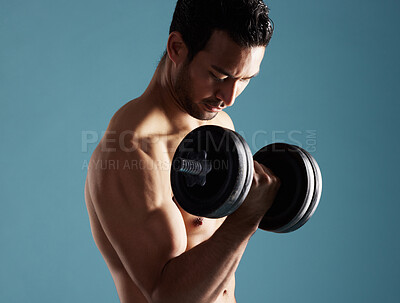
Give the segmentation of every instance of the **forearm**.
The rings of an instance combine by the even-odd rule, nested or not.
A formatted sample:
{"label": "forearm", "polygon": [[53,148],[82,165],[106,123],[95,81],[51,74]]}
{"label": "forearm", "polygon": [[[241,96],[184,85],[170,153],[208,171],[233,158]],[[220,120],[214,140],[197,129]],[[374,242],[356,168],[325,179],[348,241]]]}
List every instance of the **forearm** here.
{"label": "forearm", "polygon": [[211,238],[168,262],[164,268],[159,285],[154,293],[153,302],[191,302],[196,303],[205,302],[209,303],[215,301],[218,297],[228,285],[229,281],[235,272],[250,238],[257,228],[240,221],[239,217],[232,213]]}

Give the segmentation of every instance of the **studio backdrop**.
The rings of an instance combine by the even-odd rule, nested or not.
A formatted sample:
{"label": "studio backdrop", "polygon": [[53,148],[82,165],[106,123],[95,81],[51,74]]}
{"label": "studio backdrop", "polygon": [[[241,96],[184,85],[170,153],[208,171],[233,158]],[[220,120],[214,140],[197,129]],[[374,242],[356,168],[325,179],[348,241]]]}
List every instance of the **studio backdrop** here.
{"label": "studio backdrop", "polygon": [[[236,297],[239,302],[326,302],[397,302],[400,295],[399,195],[400,63],[400,2],[393,0],[372,1],[284,0],[269,0],[270,15],[275,25],[275,31],[261,67],[261,71],[229,110],[237,131],[246,139],[253,153],[266,144],[278,141],[299,145],[316,157],[322,171],[323,189],[320,204],[314,216],[301,229],[289,234],[276,234],[259,230],[251,239],[236,274]],[[0,0],[0,302],[9,303],[119,302],[110,273],[92,238],[83,194],[88,162],[114,112],[127,102],[139,96],[147,86],[165,48],[175,0],[136,1],[132,0]]]}

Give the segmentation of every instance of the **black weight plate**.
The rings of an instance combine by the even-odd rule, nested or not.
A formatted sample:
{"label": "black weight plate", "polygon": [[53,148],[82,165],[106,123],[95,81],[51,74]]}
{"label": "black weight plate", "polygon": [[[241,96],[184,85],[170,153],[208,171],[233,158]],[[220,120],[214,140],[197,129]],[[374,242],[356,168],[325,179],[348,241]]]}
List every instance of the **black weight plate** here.
{"label": "black weight plate", "polygon": [[211,161],[213,168],[206,176],[206,182],[205,186],[195,185],[192,188],[187,186],[184,174],[175,170],[171,166],[171,185],[176,200],[181,207],[187,212],[197,216],[213,218],[223,217],[228,213],[236,199],[235,195],[235,189],[240,188],[244,185],[246,175],[244,153],[244,148],[240,140],[231,131],[221,127],[208,125],[199,127],[190,132],[182,141],[179,145],[175,153],[172,164],[176,157],[189,158],[191,153],[195,153],[204,150],[207,152],[207,160]]}
{"label": "black weight plate", "polygon": [[244,148],[244,154],[246,163],[245,167],[246,169],[244,173],[245,175],[245,180],[244,184],[242,187],[237,189],[240,190],[240,194],[238,196],[236,201],[228,214],[228,215],[232,213],[238,208],[240,207],[244,200],[247,196],[250,190],[252,182],[254,171],[253,157],[250,148],[245,140],[239,133],[232,131],[242,143]]}
{"label": "black weight plate", "polygon": [[322,177],[320,169],[318,164],[314,158],[305,150],[299,147],[298,147],[307,157],[309,159],[312,166],[314,172],[315,182],[315,187],[312,199],[309,207],[304,215],[299,221],[298,223],[286,231],[287,232],[291,232],[296,230],[303,226],[311,217],[314,213],[315,212],[320,200],[322,192]]}
{"label": "black weight plate", "polygon": [[303,158],[304,164],[307,169],[307,172],[309,185],[307,188],[307,194],[305,200],[299,200],[298,202],[301,208],[297,215],[287,224],[281,228],[278,232],[283,233],[287,233],[296,230],[295,226],[298,226],[299,222],[303,219],[310,207],[312,203],[313,198],[315,191],[315,176],[313,168],[311,163],[309,159],[299,147],[291,144],[291,148],[298,151],[299,155]]}
{"label": "black weight plate", "polygon": [[303,216],[311,202],[312,194],[314,190],[314,180],[312,168],[307,157],[296,148],[291,145],[283,143],[274,143],[263,148],[255,154],[253,158],[267,167],[272,170],[275,175],[279,177],[281,181],[281,185],[273,204],[260,223],[259,228],[274,232],[283,233],[288,229],[295,225]]}
{"label": "black weight plate", "polygon": [[299,153],[303,159],[307,174],[308,180],[308,184],[306,198],[302,201],[297,202],[302,203],[301,208],[296,217],[290,222],[285,226],[281,228],[278,232],[283,233],[287,233],[295,230],[293,226],[297,226],[304,217],[311,206],[315,191],[315,175],[313,167],[309,159],[302,151],[298,146],[291,145],[292,148],[297,149]]}

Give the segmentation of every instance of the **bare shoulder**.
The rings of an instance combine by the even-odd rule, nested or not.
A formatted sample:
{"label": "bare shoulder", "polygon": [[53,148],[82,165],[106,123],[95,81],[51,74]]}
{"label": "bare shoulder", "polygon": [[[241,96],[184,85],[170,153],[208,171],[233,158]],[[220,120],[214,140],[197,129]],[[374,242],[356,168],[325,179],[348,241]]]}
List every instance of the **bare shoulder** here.
{"label": "bare shoulder", "polygon": [[234,125],[232,120],[229,115],[225,112],[221,111],[215,119],[214,118],[213,124],[226,128],[233,130],[234,130]]}
{"label": "bare shoulder", "polygon": [[[95,202],[116,203],[121,203],[122,200],[138,208],[149,208],[158,207],[161,202],[169,198],[169,187],[164,185],[164,181],[168,179],[168,172],[166,166],[169,160],[156,156],[162,153],[156,147],[144,149],[140,146],[141,142],[136,138],[133,133],[128,132],[124,134],[110,131],[103,138],[92,155],[89,163],[88,172],[88,176],[89,186]],[[97,199],[95,198],[108,196],[118,197],[121,199]],[[149,203],[154,204],[150,207]]]}
{"label": "bare shoulder", "polygon": [[132,129],[132,130],[142,123],[144,118],[146,117],[144,105],[140,102],[140,98],[136,98],[126,103],[115,112],[110,120],[108,127],[108,131],[115,131],[120,132],[128,129]]}
{"label": "bare shoulder", "polygon": [[159,108],[155,107],[152,102],[148,102],[148,99],[144,99],[140,97],[128,102],[115,112],[110,121],[108,127],[108,131],[119,132],[125,132],[134,131],[137,136],[146,137],[157,135],[159,135],[167,129],[169,129],[170,120],[162,113],[161,113]]}

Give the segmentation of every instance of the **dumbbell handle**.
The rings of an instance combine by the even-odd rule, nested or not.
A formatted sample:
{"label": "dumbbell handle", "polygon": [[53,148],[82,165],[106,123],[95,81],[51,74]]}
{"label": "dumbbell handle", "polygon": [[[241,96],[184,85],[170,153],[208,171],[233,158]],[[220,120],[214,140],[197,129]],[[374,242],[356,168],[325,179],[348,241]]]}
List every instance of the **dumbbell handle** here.
{"label": "dumbbell handle", "polygon": [[[206,183],[206,177],[208,173],[212,170],[212,166],[210,161],[206,160],[205,158],[201,159],[189,159],[178,157],[173,160],[172,167],[174,171],[184,173],[187,186],[192,187],[197,184],[197,185],[204,186]],[[206,157],[206,153],[202,156]]]}
{"label": "dumbbell handle", "polygon": [[173,166],[175,170],[183,173],[192,175],[197,176],[206,174],[206,173],[203,168],[202,161],[197,160],[187,159],[179,157],[177,157],[174,161]]}

